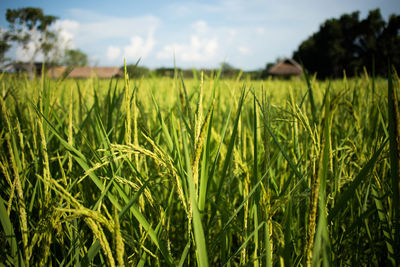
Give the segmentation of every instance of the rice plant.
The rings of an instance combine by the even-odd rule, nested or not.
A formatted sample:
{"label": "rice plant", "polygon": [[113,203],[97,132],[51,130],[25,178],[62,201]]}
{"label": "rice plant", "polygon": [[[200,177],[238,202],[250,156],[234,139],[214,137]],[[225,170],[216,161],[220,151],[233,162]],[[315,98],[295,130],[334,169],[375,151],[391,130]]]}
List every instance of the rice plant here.
{"label": "rice plant", "polygon": [[173,78],[153,78],[131,79],[127,75],[122,79],[53,80],[44,76],[31,80],[21,76],[1,73],[0,160],[0,238],[2,250],[0,261],[1,265],[110,266],[286,266],[399,265],[399,189],[399,77],[391,69],[387,80],[364,75],[357,78],[319,82],[309,75],[300,80],[282,81],[274,80],[256,81],[241,79],[228,80],[197,74],[194,79],[184,80],[177,70]]}

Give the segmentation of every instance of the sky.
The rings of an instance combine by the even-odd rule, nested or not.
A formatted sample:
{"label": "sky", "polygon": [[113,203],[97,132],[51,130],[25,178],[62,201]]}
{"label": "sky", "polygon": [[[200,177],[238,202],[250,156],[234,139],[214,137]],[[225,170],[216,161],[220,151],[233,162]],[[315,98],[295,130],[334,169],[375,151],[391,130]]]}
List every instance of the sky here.
{"label": "sky", "polygon": [[[274,62],[279,58],[290,57],[300,44],[315,32],[324,21],[330,18],[336,18],[345,13],[360,11],[360,19],[365,18],[370,10],[380,8],[383,17],[386,21],[390,14],[400,14],[400,0],[394,0],[285,0],[273,1],[249,0],[161,1],[99,0],[95,1],[71,0],[66,1],[50,0],[0,0],[0,27],[4,29],[9,28],[5,18],[6,10],[27,7],[41,7],[45,14],[57,16],[59,20],[52,26],[60,35],[60,47],[81,50],[89,56],[90,64],[100,66],[122,66],[125,58],[128,64],[136,63],[140,57],[140,65],[152,68],[173,66],[175,61],[177,66],[183,68],[216,68],[224,61],[233,66],[245,70],[263,69],[268,62]],[[19,47],[13,47],[6,56],[25,61],[29,54]]]}

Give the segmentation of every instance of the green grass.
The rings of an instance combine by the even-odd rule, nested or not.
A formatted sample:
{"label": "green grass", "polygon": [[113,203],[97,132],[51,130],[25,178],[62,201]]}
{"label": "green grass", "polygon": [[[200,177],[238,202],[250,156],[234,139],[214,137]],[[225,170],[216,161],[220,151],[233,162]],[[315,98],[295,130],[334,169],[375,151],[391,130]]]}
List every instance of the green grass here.
{"label": "green grass", "polygon": [[34,80],[1,73],[0,160],[0,220],[1,264],[21,266],[38,265],[77,266],[100,265],[117,266],[278,266],[399,265],[399,218],[399,78],[395,72],[387,80],[364,76],[358,78],[318,82],[312,76],[290,81],[253,81],[244,79],[224,80],[197,75],[191,80],[183,80],[177,72],[174,78],[125,79],[115,80],[51,80],[43,76]]}

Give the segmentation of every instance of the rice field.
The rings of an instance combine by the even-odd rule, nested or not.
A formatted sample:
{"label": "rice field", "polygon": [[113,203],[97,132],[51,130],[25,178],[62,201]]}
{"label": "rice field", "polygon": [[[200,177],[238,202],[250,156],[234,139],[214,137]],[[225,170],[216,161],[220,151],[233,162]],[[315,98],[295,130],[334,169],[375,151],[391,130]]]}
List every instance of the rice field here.
{"label": "rice field", "polygon": [[328,266],[398,266],[400,262],[400,204],[399,141],[400,121],[398,96],[400,80],[395,72],[387,79],[370,77],[367,73],[357,78],[318,82],[312,77],[288,81],[269,80],[259,81],[240,79],[226,80],[197,74],[194,79],[184,80],[176,73],[174,78],[118,79],[52,80],[42,76],[32,80],[1,73],[0,152],[0,265],[5,266]]}

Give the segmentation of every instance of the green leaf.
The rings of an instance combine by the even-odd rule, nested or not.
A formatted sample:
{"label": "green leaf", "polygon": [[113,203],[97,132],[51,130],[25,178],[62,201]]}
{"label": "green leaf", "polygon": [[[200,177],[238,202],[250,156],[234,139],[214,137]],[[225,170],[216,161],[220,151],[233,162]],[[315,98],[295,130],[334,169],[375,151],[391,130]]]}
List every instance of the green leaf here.
{"label": "green leaf", "polygon": [[364,179],[366,179],[369,172],[374,166],[380,154],[387,143],[387,138],[377,151],[373,155],[360,171],[359,173],[349,185],[337,198],[334,205],[333,209],[329,212],[328,219],[328,224],[338,215],[341,210],[345,209],[346,203],[350,200],[355,196],[355,192],[358,187]]}

